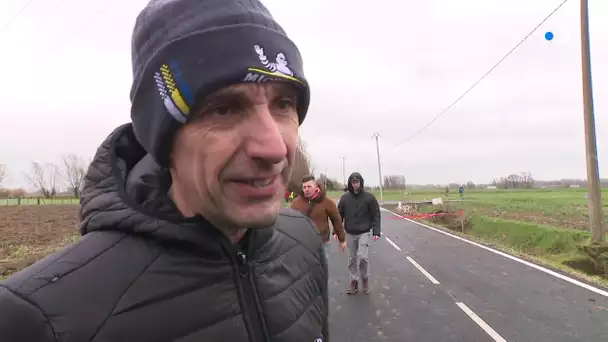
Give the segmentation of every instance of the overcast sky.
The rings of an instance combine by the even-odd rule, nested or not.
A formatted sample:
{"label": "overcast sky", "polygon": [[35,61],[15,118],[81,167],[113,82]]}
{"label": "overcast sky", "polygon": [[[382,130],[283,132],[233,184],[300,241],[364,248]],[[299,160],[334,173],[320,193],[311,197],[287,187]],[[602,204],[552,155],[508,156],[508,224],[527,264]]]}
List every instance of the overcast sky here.
{"label": "overcast sky", "polygon": [[[457,98],[563,0],[435,0],[413,1],[389,0],[309,0],[303,1],[265,0],[265,4],[300,48],[312,92],[311,106],[301,132],[317,170],[342,180],[342,156],[346,157],[346,173],[359,170],[370,184],[379,182],[372,133],[379,132],[383,175],[403,174],[409,183],[486,182],[497,176],[529,171],[538,179],[581,178],[586,177],[580,67],[579,1],[570,0],[511,56],[451,110],[410,142],[392,148],[430,121]],[[32,161],[59,163],[62,154],[73,153],[91,158],[99,144],[116,126],[129,121],[129,91],[131,83],[130,37],[135,18],[147,0],[35,0],[9,27],[5,26],[29,0],[3,0],[0,6],[0,58],[3,68],[2,94],[0,163],[9,165],[9,177],[3,186],[14,187],[27,185],[24,176]],[[608,170],[608,20],[608,1],[592,0],[590,4],[592,59],[600,174],[606,178]],[[547,30],[555,34],[553,41],[544,40]]]}

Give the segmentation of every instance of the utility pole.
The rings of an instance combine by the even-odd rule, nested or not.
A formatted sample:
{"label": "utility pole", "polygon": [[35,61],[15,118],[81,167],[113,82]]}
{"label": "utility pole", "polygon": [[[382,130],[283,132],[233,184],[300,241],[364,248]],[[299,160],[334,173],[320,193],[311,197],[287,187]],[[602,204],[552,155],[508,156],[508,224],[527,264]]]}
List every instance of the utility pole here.
{"label": "utility pole", "polygon": [[345,164],[346,157],[344,156],[341,157],[342,161],[342,165],[343,177],[343,181],[344,187],[346,187],[348,186],[346,181]]}
{"label": "utility pole", "polygon": [[584,112],[586,159],[588,190],[588,199],[589,223],[593,242],[599,243],[605,240],[603,222],[603,211],[601,196],[597,154],[593,99],[590,54],[589,29],[588,8],[588,0],[581,0],[580,5],[581,42],[582,76],[582,81]]}
{"label": "utility pole", "polygon": [[379,144],[378,140],[380,136],[379,133],[374,133],[373,138],[375,138],[376,147],[377,155],[378,172],[379,176],[380,192],[380,201],[383,202],[383,186],[382,182],[383,182],[382,176],[381,165],[379,148]]}

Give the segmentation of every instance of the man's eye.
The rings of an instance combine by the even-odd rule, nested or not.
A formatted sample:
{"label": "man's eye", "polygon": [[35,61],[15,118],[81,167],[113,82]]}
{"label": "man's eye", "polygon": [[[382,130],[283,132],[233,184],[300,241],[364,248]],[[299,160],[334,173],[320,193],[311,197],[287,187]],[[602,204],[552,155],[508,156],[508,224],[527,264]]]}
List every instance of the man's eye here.
{"label": "man's eye", "polygon": [[283,98],[279,100],[278,99],[277,105],[280,109],[285,110],[290,109],[295,107],[294,101],[288,98]]}
{"label": "man's eye", "polygon": [[220,116],[226,116],[230,114],[231,112],[230,108],[227,106],[217,106],[213,108],[212,108],[211,112],[215,115]]}

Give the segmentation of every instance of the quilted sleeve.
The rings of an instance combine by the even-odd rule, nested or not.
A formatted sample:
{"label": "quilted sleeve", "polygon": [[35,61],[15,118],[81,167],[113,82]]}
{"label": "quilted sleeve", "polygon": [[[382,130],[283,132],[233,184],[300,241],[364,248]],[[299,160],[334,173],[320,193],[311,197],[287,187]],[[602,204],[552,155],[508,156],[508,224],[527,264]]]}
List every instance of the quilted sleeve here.
{"label": "quilted sleeve", "polygon": [[39,308],[12,292],[7,288],[0,285],[0,341],[54,342],[56,341],[52,328],[43,312]]}

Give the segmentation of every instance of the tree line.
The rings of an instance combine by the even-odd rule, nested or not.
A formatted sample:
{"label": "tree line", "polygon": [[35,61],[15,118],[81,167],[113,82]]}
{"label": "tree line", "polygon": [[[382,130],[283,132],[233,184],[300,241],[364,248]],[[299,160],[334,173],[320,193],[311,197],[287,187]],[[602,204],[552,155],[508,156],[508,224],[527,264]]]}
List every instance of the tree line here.
{"label": "tree line", "polygon": [[[498,188],[510,189],[521,188],[532,188],[535,186],[536,182],[534,178],[530,172],[523,172],[519,174],[513,174],[496,178],[489,184],[485,185],[477,185],[472,181],[468,181],[465,183],[456,183],[454,182],[446,184],[433,184],[421,185],[413,184],[408,187],[413,188],[422,188],[443,189],[447,187],[451,189],[456,189],[462,186],[463,187],[469,189],[474,189],[478,187],[484,187],[488,185],[492,185]],[[405,176],[401,175],[388,175],[384,177],[383,184],[384,189],[406,189],[407,186]]]}
{"label": "tree line", "polygon": [[[84,185],[84,179],[91,161],[74,154],[63,155],[59,163],[45,162],[43,163],[35,161],[31,164],[30,168],[24,175],[26,180],[41,197],[48,198],[53,198],[61,194],[64,190],[71,196],[78,198]],[[301,179],[306,175],[314,175],[314,168],[312,165],[310,156],[307,152],[305,142],[299,137],[292,173],[288,185],[289,190],[299,193],[301,186]],[[6,178],[8,174],[8,167],[4,164],[0,164],[0,198],[21,198],[27,196],[27,192],[23,189],[2,189],[2,183]]]}
{"label": "tree line", "polygon": [[[83,158],[74,154],[69,154],[63,156],[59,164],[47,162],[41,163],[36,161],[32,162],[29,170],[24,175],[26,180],[36,191],[41,197],[48,198],[53,198],[60,194],[62,189],[67,190],[71,196],[78,198],[84,184],[84,177],[90,163]],[[0,197],[18,198],[25,197],[28,193],[23,189],[4,189],[0,188]],[[0,187],[7,176],[7,166],[0,163]]]}
{"label": "tree line", "polygon": [[523,172],[519,174],[513,174],[506,176],[500,177],[493,180],[492,185],[502,188],[507,189],[527,189],[534,188],[535,184],[535,180],[530,172]]}
{"label": "tree line", "polygon": [[[60,163],[48,163],[32,162],[30,169],[25,175],[26,180],[36,191],[41,196],[47,198],[53,198],[61,194],[62,190],[67,192],[71,196],[78,198],[84,184],[84,178],[90,162],[79,156],[73,154],[63,155]],[[463,186],[469,189],[491,185],[503,189],[527,189],[537,187],[569,187],[574,186],[587,187],[587,180],[575,179],[566,179],[550,181],[536,181],[529,171],[495,178],[488,184],[477,185],[470,180],[464,184],[454,183],[447,184],[448,188],[456,188]],[[315,170],[307,151],[305,142],[299,137],[292,173],[288,185],[288,190],[297,194],[301,193],[301,179],[307,175],[315,175]],[[447,185],[433,184],[421,185],[413,184],[407,185],[405,175],[388,175],[383,177],[383,188],[393,190],[423,188],[442,189]],[[25,189],[2,189],[2,182],[7,178],[8,170],[6,165],[0,163],[0,198],[16,198],[27,196]],[[328,191],[344,191],[345,185],[321,172],[317,179],[319,183],[324,185]],[[601,179],[601,187],[608,187],[608,179]]]}

